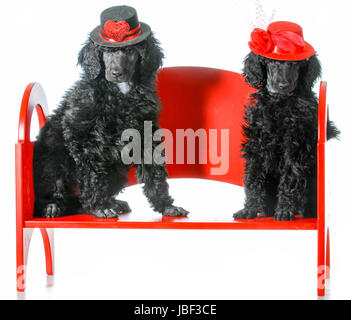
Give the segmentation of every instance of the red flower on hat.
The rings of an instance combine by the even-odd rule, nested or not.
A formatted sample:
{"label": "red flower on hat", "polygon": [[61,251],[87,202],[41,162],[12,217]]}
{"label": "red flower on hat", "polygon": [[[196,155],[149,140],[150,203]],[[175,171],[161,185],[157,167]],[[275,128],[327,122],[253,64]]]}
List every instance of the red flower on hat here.
{"label": "red flower on hat", "polygon": [[289,31],[280,31],[271,34],[272,39],[274,44],[281,49],[288,52],[292,52],[295,50],[296,46],[300,47],[304,47],[305,43],[302,37],[296,33]]}
{"label": "red flower on hat", "polygon": [[122,20],[122,21],[117,22],[112,20],[108,20],[104,25],[104,33],[112,39],[116,41],[117,42],[121,42],[128,33],[130,31],[130,27],[128,23],[127,22]]}
{"label": "red flower on hat", "polygon": [[270,33],[264,30],[259,28],[256,28],[252,31],[251,36],[251,41],[249,42],[249,46],[252,51],[257,54],[262,54],[267,53],[272,51],[274,46],[273,43]]}
{"label": "red flower on hat", "polygon": [[305,43],[302,37],[296,33],[289,31],[280,31],[271,33],[262,29],[256,28],[251,32],[251,40],[249,44],[250,49],[256,54],[264,55],[264,54],[273,52],[275,46],[287,52],[294,52],[296,49],[296,47],[304,47]]}

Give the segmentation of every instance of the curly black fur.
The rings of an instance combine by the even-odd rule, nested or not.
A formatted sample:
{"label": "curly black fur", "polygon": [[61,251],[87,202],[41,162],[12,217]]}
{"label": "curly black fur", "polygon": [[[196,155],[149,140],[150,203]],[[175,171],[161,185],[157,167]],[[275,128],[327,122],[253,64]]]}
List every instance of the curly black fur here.
{"label": "curly black fur", "polygon": [[[126,176],[131,167],[122,162],[121,151],[125,144],[121,139],[122,132],[126,129],[136,129],[142,134],[145,121],[152,121],[154,130],[158,130],[158,118],[160,107],[155,92],[155,74],[162,64],[163,54],[156,39],[152,34],[147,39],[135,45],[121,49],[114,49],[98,46],[89,39],[79,53],[78,61],[84,72],[81,78],[65,95],[61,103],[40,132],[34,148],[34,157],[33,161],[35,194],[35,216],[53,217],[81,212],[89,213],[99,217],[117,217],[119,212],[131,211],[128,204],[114,198],[124,187],[127,181]],[[153,209],[165,215],[186,215],[188,211],[172,205],[173,201],[168,191],[166,166],[153,164],[137,164],[137,178],[140,183],[144,183],[143,190]],[[138,56],[129,92],[123,95],[116,83],[106,80],[102,53],[117,50],[136,51]]]}
{"label": "curly black fur", "polygon": [[[318,101],[312,89],[321,72],[321,67],[318,59],[315,55],[306,60],[294,62],[285,62],[272,60],[255,54],[251,52],[245,59],[243,72],[247,82],[259,91],[251,95],[251,100],[245,111],[245,123],[243,130],[245,140],[242,146],[242,154],[246,161],[244,181],[246,198],[244,208],[233,216],[239,219],[256,218],[260,212],[266,216],[274,216],[275,220],[293,220],[296,214],[301,214],[305,217],[316,217],[317,212],[316,195],[317,128],[318,122]],[[269,81],[269,64],[276,64],[275,68],[289,67],[283,63],[290,63],[290,73],[298,72],[295,83],[288,73],[275,85],[276,89],[283,83],[282,87],[290,85],[294,88],[291,92],[271,92]],[[332,122],[328,121],[328,139],[337,137],[339,132]]]}

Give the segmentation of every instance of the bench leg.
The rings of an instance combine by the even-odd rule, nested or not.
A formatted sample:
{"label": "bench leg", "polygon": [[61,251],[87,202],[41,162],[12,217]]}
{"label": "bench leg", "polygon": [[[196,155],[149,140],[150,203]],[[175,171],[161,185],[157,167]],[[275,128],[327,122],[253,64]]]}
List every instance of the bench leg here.
{"label": "bench leg", "polygon": [[31,239],[33,231],[33,229],[18,227],[16,233],[16,263],[17,287],[17,291],[22,292],[25,290],[25,284],[26,270],[29,248]]}
{"label": "bench leg", "polygon": [[319,297],[321,297],[325,296],[326,279],[330,278],[329,277],[329,266],[330,268],[329,261],[329,242],[328,231],[322,230],[318,230],[318,257],[317,280],[317,293]]}
{"label": "bench leg", "polygon": [[40,228],[41,233],[42,235],[45,253],[46,265],[46,272],[49,276],[54,274],[54,230],[52,229]]}

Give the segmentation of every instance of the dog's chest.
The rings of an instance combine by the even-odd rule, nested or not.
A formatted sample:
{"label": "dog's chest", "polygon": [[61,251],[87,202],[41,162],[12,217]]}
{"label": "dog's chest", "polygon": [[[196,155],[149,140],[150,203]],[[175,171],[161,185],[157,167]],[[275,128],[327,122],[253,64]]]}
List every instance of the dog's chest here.
{"label": "dog's chest", "polygon": [[284,103],[267,105],[261,105],[256,109],[253,117],[254,121],[255,133],[251,137],[255,142],[264,158],[268,161],[270,167],[274,167],[281,163],[282,159],[288,156],[295,156],[306,152],[313,157],[313,153],[305,150],[312,150],[313,145],[316,140],[316,134],[314,116],[314,109],[306,104],[307,107],[303,108],[292,99],[291,101],[285,101]]}
{"label": "dog's chest", "polygon": [[[308,112],[304,112],[297,107],[295,101],[283,100],[282,102],[265,105],[260,105],[255,116],[256,124],[259,128],[262,135],[274,140],[281,141],[282,138],[288,136],[293,139],[299,135],[304,134],[305,128],[309,125],[307,118],[311,118]],[[311,121],[310,126],[314,125]]]}
{"label": "dog's chest", "polygon": [[117,149],[121,151],[125,145],[130,141],[124,137],[132,136],[140,136],[143,140],[145,122],[154,123],[157,121],[156,104],[154,101],[145,99],[135,99],[128,97],[118,98],[111,96],[113,97],[108,97],[104,108],[96,120],[95,130],[94,134],[96,142],[102,145]]}
{"label": "dog's chest", "polygon": [[135,94],[134,96],[132,91],[131,94],[123,95],[122,94],[116,95],[111,94],[107,95],[104,109],[103,116],[100,120],[110,127],[114,127],[117,132],[127,129],[139,129],[143,127],[144,121],[152,121],[156,119],[157,111],[157,106],[154,99],[148,99]]}

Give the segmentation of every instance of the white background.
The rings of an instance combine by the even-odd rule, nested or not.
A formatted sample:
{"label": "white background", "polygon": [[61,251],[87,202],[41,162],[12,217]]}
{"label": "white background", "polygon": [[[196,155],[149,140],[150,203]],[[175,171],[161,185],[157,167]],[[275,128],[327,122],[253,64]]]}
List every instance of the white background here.
{"label": "white background", "polygon": [[[79,78],[80,69],[76,65],[77,54],[88,34],[99,22],[100,11],[108,7],[121,4],[133,5],[137,10],[140,20],[150,24],[166,53],[165,66],[191,65],[212,67],[241,72],[243,59],[249,51],[247,44],[252,27],[256,22],[255,1],[224,0],[212,1],[164,1],[158,0],[140,1],[31,1],[2,1],[0,5],[0,55],[1,149],[3,154],[1,158],[0,263],[0,298],[59,299],[240,299],[248,298],[289,299],[316,299],[316,232],[256,231],[107,230],[56,230],[56,275],[48,280],[45,275],[43,249],[39,233],[34,233],[29,259],[27,289],[26,294],[17,295],[15,289],[15,214],[14,147],[17,137],[17,126],[21,97],[28,82],[37,81],[42,84],[48,97],[50,111],[56,106],[64,92]],[[341,141],[333,144],[328,165],[332,195],[330,205],[332,216],[332,261],[330,298],[350,298],[350,244],[350,147],[350,59],[351,50],[350,21],[350,0],[323,1],[299,0],[292,1],[262,0],[268,21],[275,8],[275,20],[294,21],[303,26],[305,39],[318,51],[323,67],[323,80],[328,80],[328,101],[330,105],[330,115],[342,132]],[[172,194],[179,204],[188,209],[210,212],[219,208],[229,215],[242,206],[242,194],[232,186],[218,183],[176,180],[170,181]],[[133,208],[149,208],[138,186],[123,195]]]}

